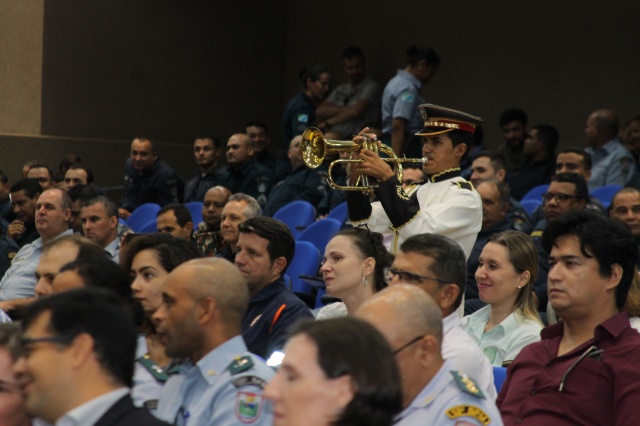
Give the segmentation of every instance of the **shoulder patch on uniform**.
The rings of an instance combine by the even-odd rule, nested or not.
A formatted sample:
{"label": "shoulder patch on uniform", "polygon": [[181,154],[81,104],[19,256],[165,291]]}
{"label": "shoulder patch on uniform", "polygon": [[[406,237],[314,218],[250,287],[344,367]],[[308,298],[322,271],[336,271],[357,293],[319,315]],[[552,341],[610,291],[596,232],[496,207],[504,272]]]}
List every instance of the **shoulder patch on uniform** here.
{"label": "shoulder patch on uniform", "polygon": [[473,186],[470,182],[466,181],[455,181],[451,183],[457,186],[461,189],[465,189],[471,191],[473,191]]}
{"label": "shoulder patch on uniform", "polygon": [[8,255],[7,255],[9,259],[13,259],[16,256],[17,252],[10,252],[12,253],[8,253]]}
{"label": "shoulder patch on uniform", "polygon": [[236,396],[235,413],[236,417],[243,423],[254,423],[259,417],[261,412],[263,399],[262,395],[248,392],[239,392]]}
{"label": "shoulder patch on uniform", "polygon": [[303,123],[308,123],[309,119],[308,114],[298,114],[297,119],[298,122]]}
{"label": "shoulder patch on uniform", "polygon": [[240,373],[249,369],[254,366],[253,360],[248,356],[239,356],[234,358],[234,359],[231,363],[227,368],[233,376],[234,375]]}
{"label": "shoulder patch on uniform", "polygon": [[542,237],[543,233],[543,231],[541,230],[536,230],[531,233],[530,236],[535,238],[536,237]]}
{"label": "shoulder patch on uniform", "polygon": [[410,198],[406,193],[402,187],[401,184],[400,186],[396,186],[397,194],[400,199],[405,200],[409,200]]}
{"label": "shoulder patch on uniform", "polygon": [[245,386],[254,386],[258,387],[262,390],[267,385],[267,381],[257,376],[244,376],[233,379],[231,383],[238,388]]}
{"label": "shoulder patch on uniform", "polygon": [[159,383],[165,383],[169,378],[166,372],[160,367],[146,354],[136,359]]}
{"label": "shoulder patch on uniform", "polygon": [[458,418],[465,417],[469,417],[477,420],[483,425],[489,425],[491,421],[490,417],[485,411],[478,407],[473,405],[459,405],[447,409],[446,414],[451,420]]}
{"label": "shoulder patch on uniform", "polygon": [[474,396],[484,399],[485,396],[475,381],[469,376],[467,374],[456,371],[450,371],[456,383],[462,391]]}
{"label": "shoulder patch on uniform", "polygon": [[400,96],[401,100],[408,102],[412,102],[414,99],[414,95],[410,92],[403,92]]}

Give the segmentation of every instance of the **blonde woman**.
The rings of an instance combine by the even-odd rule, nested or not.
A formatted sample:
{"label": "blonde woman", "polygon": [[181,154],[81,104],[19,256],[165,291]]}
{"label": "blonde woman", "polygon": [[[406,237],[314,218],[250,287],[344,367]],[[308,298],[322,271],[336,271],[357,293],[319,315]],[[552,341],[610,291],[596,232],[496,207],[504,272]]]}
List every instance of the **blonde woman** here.
{"label": "blonde woman", "polygon": [[540,340],[540,332],[543,326],[537,313],[533,297],[533,283],[535,282],[538,268],[538,258],[533,240],[529,235],[516,231],[507,231],[491,236],[479,257],[479,265],[475,275],[480,297],[488,305],[463,319],[463,326],[470,335],[475,338],[493,366],[508,365],[526,345]]}

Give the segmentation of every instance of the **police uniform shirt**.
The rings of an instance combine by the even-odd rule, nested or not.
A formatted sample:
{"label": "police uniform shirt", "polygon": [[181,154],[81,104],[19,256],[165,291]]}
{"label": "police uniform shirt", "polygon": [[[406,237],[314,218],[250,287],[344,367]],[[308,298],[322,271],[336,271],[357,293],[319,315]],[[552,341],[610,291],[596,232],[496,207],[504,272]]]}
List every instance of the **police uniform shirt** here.
{"label": "police uniform shirt", "polygon": [[435,175],[410,196],[406,194],[396,176],[380,183],[375,192],[380,202],[369,203],[369,196],[357,191],[350,191],[346,194],[349,207],[349,217],[354,227],[366,223],[372,232],[388,233],[390,228],[394,233],[394,239],[391,250],[394,254],[405,239],[417,234],[432,233],[447,236],[461,245],[468,259],[482,224],[482,205],[480,196],[469,182],[460,177],[460,168],[455,168]]}
{"label": "police uniform shirt", "polygon": [[598,149],[594,149],[590,147],[586,148],[585,152],[591,154],[593,163],[591,176],[587,183],[590,192],[602,186],[614,184],[624,186],[634,175],[636,170],[635,161],[631,153],[623,146],[617,137]]}
{"label": "police uniform shirt", "polygon": [[449,361],[445,362],[438,372],[416,397],[407,408],[396,417],[394,425],[401,426],[447,425],[470,426],[474,425],[483,426],[503,426],[500,414],[493,400],[487,397],[472,379],[462,372],[454,371]]}
{"label": "police uniform shirt", "polygon": [[274,376],[274,371],[256,356],[248,352],[241,336],[236,336],[210,352],[194,365],[189,362],[182,365],[180,374],[171,377],[163,390],[156,416],[175,425],[200,426],[228,426],[248,423],[259,426],[270,426],[273,420],[271,405],[263,396],[263,390],[267,383]]}
{"label": "police uniform shirt", "polygon": [[229,168],[226,173],[222,176],[220,184],[229,190],[232,194],[239,193],[243,193],[254,197],[263,209],[266,204],[268,195],[273,185],[273,173],[267,167],[251,158],[239,169],[235,169]]}
{"label": "police uniform shirt", "polygon": [[297,134],[302,134],[307,127],[316,125],[315,105],[309,96],[303,91],[290,100],[287,105],[283,114],[282,123],[282,146],[285,153],[289,148],[290,142]]}
{"label": "police uniform shirt", "polygon": [[141,173],[134,169],[130,157],[125,164],[125,172],[122,197],[120,203],[121,207],[131,212],[141,205],[147,203],[155,203],[162,206],[179,201],[180,190],[183,189],[183,183],[170,166],[164,161],[159,159],[147,170]]}

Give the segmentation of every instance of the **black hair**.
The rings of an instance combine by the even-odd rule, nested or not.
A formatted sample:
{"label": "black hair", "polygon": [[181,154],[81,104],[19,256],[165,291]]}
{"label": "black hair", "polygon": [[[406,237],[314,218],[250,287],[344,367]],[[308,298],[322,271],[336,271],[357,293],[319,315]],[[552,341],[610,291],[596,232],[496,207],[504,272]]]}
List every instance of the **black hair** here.
{"label": "black hair", "polygon": [[575,196],[582,200],[589,201],[589,192],[586,180],[585,181],[584,177],[576,173],[566,172],[556,174],[552,177],[551,182],[568,183],[572,183],[575,187]]}
{"label": "black hair", "polygon": [[269,134],[266,124],[260,121],[249,121],[245,126],[245,130],[249,127],[255,127],[262,128],[265,132],[265,134]]}
{"label": "black hair", "polygon": [[471,149],[474,144],[474,133],[472,133],[460,130],[454,130],[450,132],[444,134],[451,139],[453,148],[454,147],[461,144],[465,144],[466,148],[461,160],[467,156]]}
{"label": "black hair", "polygon": [[23,330],[27,329],[45,312],[50,312],[50,320],[47,328],[54,335],[68,339],[68,345],[80,334],[89,334],[94,342],[94,351],[98,361],[106,372],[111,376],[114,381],[128,387],[132,386],[137,337],[131,312],[124,306],[122,299],[112,292],[101,289],[89,288],[72,290],[40,298],[28,306],[25,311],[23,321]]}
{"label": "black hair", "polygon": [[394,256],[388,252],[384,245],[382,234],[375,232],[371,232],[367,229],[362,227],[341,230],[333,237],[341,236],[348,237],[358,252],[361,258],[364,259],[371,257],[375,260],[375,267],[374,271],[375,287],[376,292],[380,291],[387,286],[384,273],[384,268],[390,266],[393,262]]}
{"label": "black hair", "polygon": [[426,47],[419,48],[414,45],[408,48],[406,52],[408,58],[408,62],[411,66],[415,66],[419,62],[422,60],[426,60],[428,67],[438,67],[441,62],[439,55],[432,48]]}
{"label": "black hair", "polygon": [[579,241],[582,254],[586,257],[596,259],[599,265],[599,272],[602,277],[611,277],[613,264],[618,264],[622,267],[623,273],[615,292],[616,307],[621,310],[625,304],[634,274],[638,255],[638,249],[633,236],[627,225],[618,219],[608,217],[588,209],[577,209],[562,215],[549,223],[542,237],[542,247],[549,254],[559,238],[566,235],[575,236]]}
{"label": "black hair", "polygon": [[537,139],[541,141],[544,145],[545,149],[549,154],[554,155],[555,150],[558,144],[559,138],[559,132],[554,126],[546,124],[539,124],[531,128],[537,130]]}
{"label": "black hair", "polygon": [[7,184],[8,182],[8,178],[6,174],[2,171],[0,171],[0,182],[3,184]]}
{"label": "black hair", "polygon": [[71,165],[82,162],[82,159],[76,154],[70,154],[61,160],[59,164],[59,172],[63,174],[64,175]]}
{"label": "black hair", "polygon": [[458,286],[460,290],[458,297],[455,302],[453,308],[456,309],[460,306],[465,291],[467,274],[466,259],[464,252],[458,243],[445,236],[436,234],[418,234],[410,237],[405,240],[399,248],[404,253],[416,253],[433,259],[430,269],[437,279],[452,283]]}
{"label": "black hair", "polygon": [[194,140],[202,139],[203,140],[211,140],[215,148],[219,148],[221,147],[221,143],[219,138],[210,134],[197,134]]}
{"label": "black hair", "polygon": [[344,426],[358,425],[377,426],[390,425],[395,414],[402,410],[401,379],[392,350],[385,338],[369,323],[353,317],[343,317],[316,321],[303,321],[294,326],[291,336],[303,335],[315,343],[317,350],[317,362],[329,380],[349,375],[355,395],[331,425]]}
{"label": "black hair", "polygon": [[104,254],[98,255],[80,256],[75,260],[63,266],[59,272],[74,271],[83,279],[84,287],[102,288],[110,291],[126,300],[131,298],[132,293],[130,280],[128,275],[123,268],[108,258]]}
{"label": "black hair", "polygon": [[94,180],[94,176],[91,168],[80,163],[77,163],[70,166],[67,171],[70,170],[82,170],[86,173],[87,179],[87,184],[90,185],[92,184]]}
{"label": "black hair", "polygon": [[37,163],[30,166],[29,171],[33,169],[39,168],[43,168],[46,169],[49,175],[50,180],[53,180],[53,173],[52,169],[48,166],[44,164],[40,163]]}
{"label": "black hair", "polygon": [[309,79],[313,82],[318,81],[321,77],[322,74],[328,73],[328,71],[325,67],[318,65],[314,65],[310,66],[305,66],[300,69],[299,73],[299,77],[303,87],[303,89],[306,89],[307,80]]}
{"label": "black hair", "polygon": [[512,109],[508,109],[501,114],[499,121],[499,126],[502,127],[511,122],[516,121],[520,122],[524,128],[527,126],[528,120],[527,114],[523,110],[515,108],[510,108]]}
{"label": "black hair", "polygon": [[132,239],[120,255],[120,263],[126,272],[130,271],[133,260],[137,254],[141,251],[149,249],[155,252],[160,264],[165,271],[170,272],[181,264],[189,260],[203,257],[202,254],[192,242],[183,239],[177,238],[169,234],[146,234]]}
{"label": "black hair", "polygon": [[23,191],[28,198],[32,199],[36,197],[36,195],[41,194],[43,190],[37,179],[31,178],[24,178],[17,181],[11,186],[10,191],[12,193],[16,192]]}
{"label": "black hair", "polygon": [[357,56],[358,56],[364,60],[364,54],[361,48],[360,48],[356,46],[347,46],[349,47],[345,48],[342,54],[342,58],[345,59],[352,59]]}
{"label": "black hair", "polygon": [[82,202],[88,201],[99,196],[97,192],[93,187],[83,184],[79,184],[68,189],[67,193],[73,202],[79,200]]}
{"label": "black hair", "polygon": [[260,216],[255,216],[238,225],[238,229],[240,233],[253,233],[264,239],[269,240],[266,248],[270,258],[271,264],[276,259],[280,257],[284,257],[286,261],[286,265],[280,275],[284,275],[293,258],[295,251],[295,241],[291,232],[285,224],[277,220],[268,217]]}
{"label": "black hair", "polygon": [[585,171],[590,171],[592,167],[592,159],[591,154],[587,152],[582,149],[574,148],[567,148],[559,151],[557,155],[568,153],[576,154],[582,157],[583,167]]}
{"label": "black hair", "polygon": [[494,151],[486,150],[482,151],[475,156],[474,160],[478,158],[485,157],[489,158],[491,165],[495,172],[502,170],[506,170],[507,166],[505,156]]}
{"label": "black hair", "polygon": [[155,155],[158,155],[158,151],[156,142],[147,137],[143,136],[138,136],[133,138],[133,140],[137,140],[141,142],[148,142],[151,146],[151,153]]}
{"label": "black hair", "polygon": [[182,228],[188,223],[193,221],[191,213],[189,209],[184,204],[176,203],[172,203],[162,207],[158,212],[157,217],[169,211],[173,211],[174,214],[177,220],[178,225]]}

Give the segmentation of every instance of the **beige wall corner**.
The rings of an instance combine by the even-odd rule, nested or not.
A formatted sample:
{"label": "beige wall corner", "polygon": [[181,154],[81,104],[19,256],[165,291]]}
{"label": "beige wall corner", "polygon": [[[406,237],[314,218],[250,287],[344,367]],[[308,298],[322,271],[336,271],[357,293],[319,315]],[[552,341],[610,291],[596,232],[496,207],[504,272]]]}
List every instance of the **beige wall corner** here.
{"label": "beige wall corner", "polygon": [[43,49],[43,24],[44,0],[0,0],[0,56],[2,60],[0,64],[0,127],[0,133],[11,133],[35,135],[40,134],[41,118],[42,55]]}

